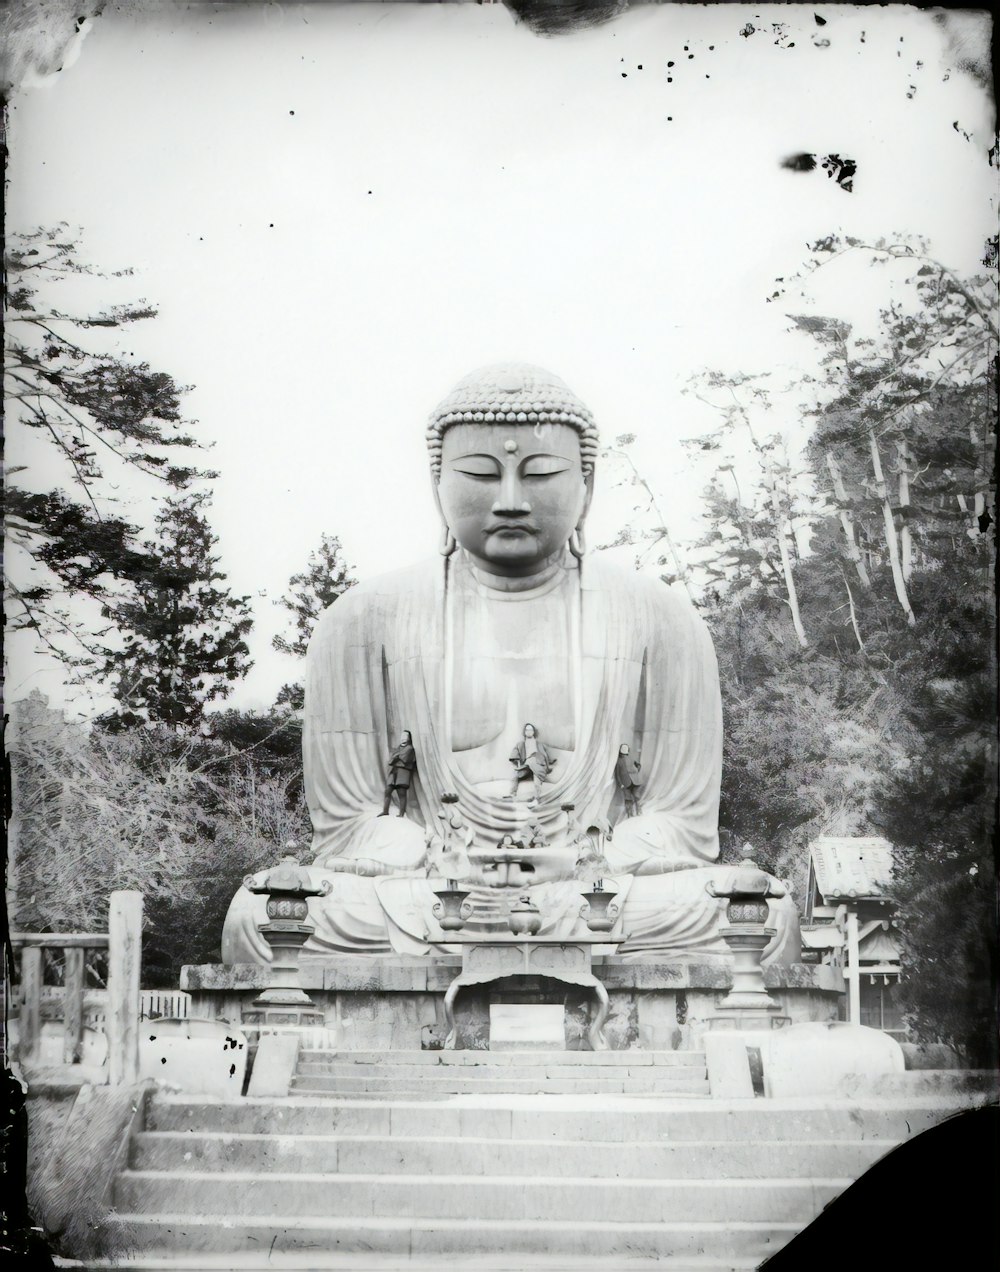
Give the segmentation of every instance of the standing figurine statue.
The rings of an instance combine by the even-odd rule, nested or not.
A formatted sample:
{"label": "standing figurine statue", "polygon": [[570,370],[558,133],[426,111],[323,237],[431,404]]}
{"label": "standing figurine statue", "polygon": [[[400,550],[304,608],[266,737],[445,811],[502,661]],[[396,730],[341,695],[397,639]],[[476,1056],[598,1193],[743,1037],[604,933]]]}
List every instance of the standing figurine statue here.
{"label": "standing figurine statue", "polygon": [[523,731],[523,737],[513,749],[509,758],[515,769],[515,773],[510,793],[505,798],[509,800],[515,800],[520,781],[532,779],[534,784],[534,804],[540,802],[542,795],[542,786],[552,768],[557,762],[556,758],[550,756],[549,751],[541,741],[533,724],[525,723]]}
{"label": "standing figurine statue", "polygon": [[615,768],[615,780],[624,797],[626,818],[636,816],[640,814],[639,795],[642,786],[638,779],[641,766],[639,761],[633,761],[630,757],[630,747],[626,742],[620,746]]}
{"label": "standing figurine statue", "polygon": [[403,730],[398,744],[390,756],[387,779],[385,787],[383,811],[377,816],[388,816],[392,797],[395,791],[400,818],[405,816],[410,785],[413,773],[416,767],[416,757],[410,730]]}

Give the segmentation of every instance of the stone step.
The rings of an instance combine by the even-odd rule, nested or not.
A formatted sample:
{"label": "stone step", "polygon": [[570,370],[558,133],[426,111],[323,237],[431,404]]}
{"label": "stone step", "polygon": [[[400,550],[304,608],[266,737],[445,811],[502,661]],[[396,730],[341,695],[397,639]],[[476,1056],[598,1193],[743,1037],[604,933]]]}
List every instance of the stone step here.
{"label": "stone step", "polygon": [[604,1082],[633,1082],[638,1089],[654,1089],[677,1080],[707,1077],[707,1068],[704,1058],[700,1064],[660,1066],[574,1066],[569,1064],[500,1066],[487,1065],[433,1066],[414,1064],[365,1064],[300,1058],[296,1072],[301,1077],[326,1076],[390,1079],[414,1085],[446,1078],[453,1080],[510,1080]]}
{"label": "stone step", "polygon": [[364,1218],[458,1219],[472,1215],[485,1220],[612,1222],[808,1222],[852,1181],[846,1178],[794,1179],[618,1179],[583,1177],[437,1175],[433,1177],[362,1174],[251,1172],[219,1173],[186,1169],[175,1171],[122,1171],[115,1184],[114,1203],[119,1212],[154,1214],[163,1212],[197,1214],[205,1211],[253,1220],[271,1214],[312,1218],[326,1214]]}
{"label": "stone step", "polygon": [[328,1061],[366,1065],[412,1065],[478,1067],[512,1066],[545,1067],[556,1065],[568,1065],[584,1067],[637,1067],[685,1065],[705,1065],[705,1051],[668,1051],[618,1050],[600,1051],[578,1050],[405,1050],[367,1051],[304,1049],[299,1053],[300,1065]]}
{"label": "stone step", "polygon": [[684,1255],[722,1260],[729,1256],[756,1264],[784,1246],[803,1226],[797,1222],[636,1223],[497,1221],[483,1219],[419,1220],[404,1218],[304,1218],[292,1215],[242,1221],[227,1213],[205,1214],[123,1212],[115,1217],[133,1249],[165,1252],[242,1254],[276,1257],[301,1252],[307,1256],[310,1270],[321,1266],[317,1261],[325,1252],[340,1251],[354,1258],[355,1252],[398,1257],[393,1267],[406,1267],[405,1260],[427,1256],[461,1256],[463,1270],[477,1266],[468,1253],[505,1257],[504,1272],[531,1268],[529,1263],[510,1259],[519,1255],[571,1258],[638,1260],[683,1259]]}
{"label": "stone step", "polygon": [[661,1256],[627,1256],[627,1262],[609,1267],[607,1256],[574,1255],[570,1266],[565,1255],[534,1251],[518,1255],[516,1266],[505,1252],[475,1254],[446,1252],[413,1254],[329,1250],[304,1253],[246,1250],[236,1254],[204,1251],[196,1254],[150,1249],[114,1257],[92,1257],[83,1261],[52,1255],[55,1269],[73,1269],[77,1272],[108,1272],[113,1269],[130,1272],[571,1272],[618,1272],[656,1268],[658,1272],[756,1272],[760,1264],[758,1258],[688,1254]]}
{"label": "stone step", "polygon": [[547,1077],[544,1073],[536,1077],[465,1077],[462,1073],[439,1075],[433,1071],[426,1077],[344,1075],[317,1073],[295,1074],[291,1084],[292,1093],[333,1094],[391,1094],[403,1097],[410,1093],[426,1096],[430,1094],[527,1094],[538,1093],[571,1094],[681,1093],[709,1095],[707,1074],[703,1070],[690,1074],[680,1070],[665,1070],[662,1072],[677,1075],[668,1080],[621,1078],[616,1079]]}
{"label": "stone step", "polygon": [[587,1142],[727,1140],[733,1143],[778,1139],[790,1141],[857,1137],[891,1142],[904,1139],[969,1106],[961,1101],[760,1100],[756,1101],[701,1100],[681,1097],[571,1096],[460,1096],[423,1100],[340,1100],[328,1097],[246,1098],[226,1102],[211,1096],[156,1095],[147,1107],[147,1129],[153,1131],[264,1133],[425,1137],[450,1136],[506,1140],[551,1139]]}
{"label": "stone step", "polygon": [[134,1170],[264,1171],[361,1174],[566,1175],[583,1177],[683,1179],[833,1176],[855,1178],[896,1145],[894,1141],[867,1139],[739,1142],[711,1141],[601,1143],[543,1140],[505,1141],[487,1138],[358,1136],[165,1132],[140,1132],[133,1145],[130,1164]]}

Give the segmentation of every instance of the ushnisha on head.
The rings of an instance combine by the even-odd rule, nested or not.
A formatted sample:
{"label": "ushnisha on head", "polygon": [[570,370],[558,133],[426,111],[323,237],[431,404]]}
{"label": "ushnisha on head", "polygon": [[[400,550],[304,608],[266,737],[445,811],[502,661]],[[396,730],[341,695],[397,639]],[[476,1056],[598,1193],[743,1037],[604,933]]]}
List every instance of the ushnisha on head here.
{"label": "ushnisha on head", "polygon": [[459,544],[479,566],[496,575],[529,578],[561,559],[567,547],[577,556],[582,555],[582,525],[589,505],[599,437],[590,412],[557,377],[537,367],[520,364],[503,364],[478,371],[462,380],[433,413],[426,432],[436,495],[445,525],[445,556]]}
{"label": "ushnisha on head", "polygon": [[432,412],[426,434],[432,470],[436,479],[440,479],[443,437],[447,429],[459,424],[499,424],[536,426],[563,424],[579,433],[582,469],[587,477],[593,473],[599,446],[599,435],[590,411],[559,377],[537,366],[518,363],[499,363],[477,370],[464,377]]}

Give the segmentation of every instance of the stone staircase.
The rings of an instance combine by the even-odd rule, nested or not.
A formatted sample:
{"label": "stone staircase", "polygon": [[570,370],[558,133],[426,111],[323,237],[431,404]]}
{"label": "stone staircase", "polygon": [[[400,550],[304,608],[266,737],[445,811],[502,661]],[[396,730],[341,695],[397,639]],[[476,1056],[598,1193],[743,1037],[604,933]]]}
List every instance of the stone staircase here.
{"label": "stone staircase", "polygon": [[609,1094],[709,1096],[705,1053],[701,1051],[588,1051],[560,1052],[536,1050],[487,1051],[395,1051],[388,1053],[302,1050],[291,1088],[293,1094],[352,1096],[388,1095],[409,1099],[461,1094]]}
{"label": "stone staircase", "polygon": [[749,1270],[779,1249],[885,1152],[965,1105],[955,1094],[733,1101],[708,1098],[703,1054],[690,1052],[304,1052],[289,1097],[232,1100],[161,1094],[152,1097],[115,1191],[120,1255],[111,1266],[141,1268],[257,1269],[407,1268],[556,1269],[640,1267]]}

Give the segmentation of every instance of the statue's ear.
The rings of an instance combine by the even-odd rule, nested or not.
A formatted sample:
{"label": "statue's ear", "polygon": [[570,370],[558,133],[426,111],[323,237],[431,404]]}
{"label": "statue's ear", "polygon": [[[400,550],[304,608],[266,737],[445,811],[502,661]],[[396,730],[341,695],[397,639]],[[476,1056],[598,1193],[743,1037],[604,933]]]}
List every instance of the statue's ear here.
{"label": "statue's ear", "polygon": [[592,470],[584,476],[585,496],[580,515],[578,525],[582,525],[588,514],[593,495],[594,485],[594,474]]}
{"label": "statue's ear", "polygon": [[439,491],[439,478],[432,473],[431,475],[432,485],[432,490],[434,501],[440,517],[443,524],[446,524],[446,520],[441,503]]}

